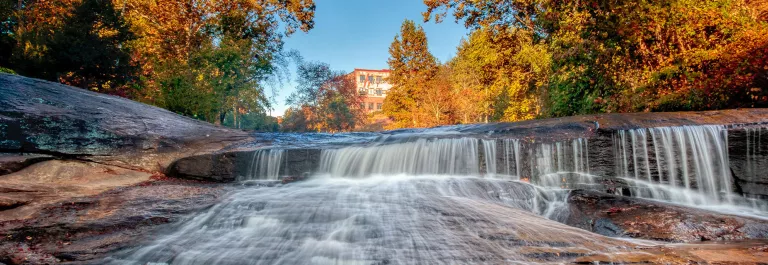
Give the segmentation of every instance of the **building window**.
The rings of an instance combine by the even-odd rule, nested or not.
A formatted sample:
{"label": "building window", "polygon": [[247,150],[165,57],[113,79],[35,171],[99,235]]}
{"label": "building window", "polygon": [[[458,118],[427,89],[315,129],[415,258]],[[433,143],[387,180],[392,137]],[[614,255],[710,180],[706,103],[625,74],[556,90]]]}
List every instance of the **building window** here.
{"label": "building window", "polygon": [[364,83],[365,81],[365,76],[361,74],[359,77],[359,82]]}
{"label": "building window", "polygon": [[370,75],[368,77],[368,82],[372,84],[374,83],[374,76]]}
{"label": "building window", "polygon": [[368,104],[368,108],[369,110],[373,110],[374,105],[375,104],[371,102],[371,103]]}
{"label": "building window", "polygon": [[381,76],[377,76],[376,79],[376,83],[378,84],[382,83],[382,78]]}
{"label": "building window", "polygon": [[376,92],[377,97],[378,96],[382,96],[382,89],[377,89]]}
{"label": "building window", "polygon": [[382,103],[377,103],[377,110],[382,110]]}

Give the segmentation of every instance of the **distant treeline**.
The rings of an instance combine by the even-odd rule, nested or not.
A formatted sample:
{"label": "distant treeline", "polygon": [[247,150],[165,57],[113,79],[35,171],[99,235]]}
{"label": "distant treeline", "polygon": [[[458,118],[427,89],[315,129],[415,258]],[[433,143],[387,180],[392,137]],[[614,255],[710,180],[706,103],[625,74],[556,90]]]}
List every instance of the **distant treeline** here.
{"label": "distant treeline", "polygon": [[315,5],[312,0],[276,1],[208,0],[0,0],[0,71],[45,79],[96,91],[125,97],[162,107],[187,116],[233,127],[263,130],[277,130],[277,120],[265,114],[271,103],[265,91],[264,85],[279,78],[292,54],[283,51],[283,38],[297,30],[308,31],[313,27]]}
{"label": "distant treeline", "polygon": [[[747,107],[768,107],[768,0],[669,0],[651,1],[629,0],[425,0],[424,21],[449,19],[463,22],[472,32],[459,46],[455,58],[441,63],[428,51],[426,34],[418,24],[406,19],[390,47],[391,88],[384,103],[382,112],[393,121],[388,128],[424,127],[448,124],[519,120],[607,112],[699,110]],[[296,53],[283,51],[283,39],[297,30],[308,31],[314,27],[314,0],[277,1],[267,0],[162,0],[0,0],[0,72],[13,72],[134,99],[195,118],[232,127],[273,131],[278,130],[277,119],[267,115],[272,103],[264,87],[284,79],[290,59],[301,57]],[[326,64],[298,61],[298,88],[290,98],[281,129],[287,131],[350,131],[366,126],[368,118],[359,107],[361,98],[352,79]]]}
{"label": "distant treeline", "polygon": [[391,45],[389,63],[392,73],[389,81],[394,85],[384,104],[384,112],[394,120],[393,127],[421,127],[445,124],[497,121],[511,121],[582,114],[613,112],[700,110],[747,107],[768,107],[768,1],[746,0],[678,0],[644,1],[589,0],[571,1],[544,0],[424,0],[429,9],[424,13],[425,20],[439,21],[451,17],[464,22],[471,32],[458,48],[455,58],[441,64],[427,51],[427,40],[422,29],[411,21],[404,22],[400,33]]}

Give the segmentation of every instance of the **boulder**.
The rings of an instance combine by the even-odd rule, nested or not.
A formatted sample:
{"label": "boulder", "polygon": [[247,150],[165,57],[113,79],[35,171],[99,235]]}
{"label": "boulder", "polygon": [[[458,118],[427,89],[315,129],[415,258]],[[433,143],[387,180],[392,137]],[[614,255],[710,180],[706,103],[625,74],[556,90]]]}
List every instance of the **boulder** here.
{"label": "boulder", "polygon": [[[241,179],[261,178],[265,176],[258,176],[259,165],[255,161],[256,151],[230,151],[210,154],[206,154],[187,157],[177,160],[169,167],[168,176],[190,179],[220,182],[229,182]],[[283,151],[281,159],[279,163],[279,177],[287,176],[297,179],[302,178],[314,171],[319,167],[321,149],[287,149]]]}
{"label": "boulder", "polygon": [[627,237],[672,242],[691,242],[755,239],[768,239],[768,221],[755,218],[721,214],[708,211],[653,201],[584,190],[575,190],[570,193],[568,199],[570,214],[565,223],[577,227],[603,235],[617,237]]}
{"label": "boulder", "polygon": [[27,155],[1,154],[0,155],[0,175],[10,174],[10,173],[18,171],[32,164],[52,159],[54,157],[46,155],[37,155],[33,154]]}
{"label": "boulder", "polygon": [[51,82],[14,75],[0,74],[0,148],[0,152],[44,154],[70,158],[76,157],[128,167],[157,171],[163,169],[174,160],[191,154],[214,151],[239,142],[253,140],[249,133],[214,126],[208,123],[181,116],[163,109],[122,98],[98,93]]}
{"label": "boulder", "polygon": [[80,264],[137,242],[144,236],[156,230],[158,225],[171,222],[193,211],[198,211],[215,203],[224,187],[191,181],[165,178],[163,173],[173,161],[184,157],[214,153],[223,149],[254,141],[251,133],[224,128],[175,114],[166,110],[125,99],[50,82],[0,73],[0,200],[0,263],[13,264],[52,264],[69,261]]}
{"label": "boulder", "polygon": [[27,219],[0,221],[0,232],[3,236],[0,240],[0,262],[11,264],[56,264],[70,262],[76,264],[104,264],[103,256],[140,243],[143,238],[152,238],[164,225],[177,221],[183,216],[193,212],[204,210],[219,201],[226,188],[205,183],[166,178],[131,186],[126,186],[89,196],[69,198],[64,199],[52,204],[43,205]]}

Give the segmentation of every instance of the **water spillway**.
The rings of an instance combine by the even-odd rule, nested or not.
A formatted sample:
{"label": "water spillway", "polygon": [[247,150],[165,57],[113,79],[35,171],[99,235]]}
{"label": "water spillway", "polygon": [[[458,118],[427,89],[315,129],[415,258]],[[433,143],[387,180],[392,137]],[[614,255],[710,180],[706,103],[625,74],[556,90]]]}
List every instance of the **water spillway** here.
{"label": "water spillway", "polygon": [[[335,176],[362,177],[374,174],[427,174],[466,175],[515,180],[524,180],[542,187],[610,190],[614,193],[693,206],[710,206],[725,209],[735,205],[741,211],[760,213],[768,210],[768,206],[764,201],[735,193],[736,187],[731,173],[728,149],[728,130],[725,126],[706,125],[700,126],[659,127],[615,131],[610,138],[614,169],[593,172],[589,157],[605,157],[606,150],[590,150],[588,137],[548,142],[539,142],[508,138],[494,139],[473,138],[421,139],[404,143],[362,146],[323,150],[318,171]],[[747,165],[748,174],[759,174],[756,169],[760,159],[754,155],[761,146],[754,130],[748,128]],[[606,187],[600,183],[608,180],[623,183],[618,187]]]}
{"label": "water spillway", "polygon": [[[417,133],[401,138],[386,136],[367,141],[316,149],[262,148],[241,159],[248,162],[238,179],[244,182],[220,204],[175,226],[145,245],[113,257],[108,263],[119,264],[444,264],[487,263],[496,264],[565,263],[591,256],[618,258],[617,253],[638,252],[632,246],[637,243],[605,237],[566,225],[571,213],[568,198],[572,189],[589,190],[666,202],[688,207],[764,218],[768,218],[765,198],[744,191],[749,189],[742,180],[749,174],[759,174],[766,151],[761,141],[759,129],[705,125],[701,126],[676,126],[610,130],[596,134],[544,139],[517,137],[513,134],[438,135]],[[733,149],[728,140],[743,134],[747,150]],[[274,182],[298,174],[310,176],[307,181],[284,184]]]}
{"label": "water spillway", "polygon": [[661,200],[693,206],[719,207],[724,209],[735,207],[745,210],[750,208],[757,213],[765,212],[768,208],[765,202],[737,195],[734,191],[733,177],[731,173],[728,150],[728,130],[723,126],[702,126],[665,127],[620,131],[614,138],[616,159],[617,175],[631,184],[629,186],[632,196]]}
{"label": "water spillway", "polygon": [[259,179],[266,180],[277,180],[280,176],[280,169],[285,161],[283,158],[284,150],[280,149],[265,149],[261,150],[257,150],[253,152],[253,157],[251,163],[245,176],[239,176],[237,180],[255,180]]}
{"label": "water spillway", "polygon": [[170,264],[424,264],[549,262],[568,259],[596,252],[623,252],[627,243],[617,240],[595,236],[585,231],[539,217],[531,212],[535,189],[523,183],[462,177],[389,175],[364,179],[315,179],[278,188],[261,187],[242,190],[207,212],[184,223],[173,232],[113,263],[144,264],[148,262],[160,262]]}

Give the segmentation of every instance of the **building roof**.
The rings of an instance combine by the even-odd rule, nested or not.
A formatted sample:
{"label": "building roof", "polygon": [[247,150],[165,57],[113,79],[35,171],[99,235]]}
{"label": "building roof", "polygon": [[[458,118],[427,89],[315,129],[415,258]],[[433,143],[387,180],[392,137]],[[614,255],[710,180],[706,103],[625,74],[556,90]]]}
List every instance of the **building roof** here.
{"label": "building roof", "polygon": [[383,69],[379,70],[369,69],[355,68],[354,70],[355,72],[359,71],[376,72],[387,72],[387,73],[391,71],[388,69]]}

